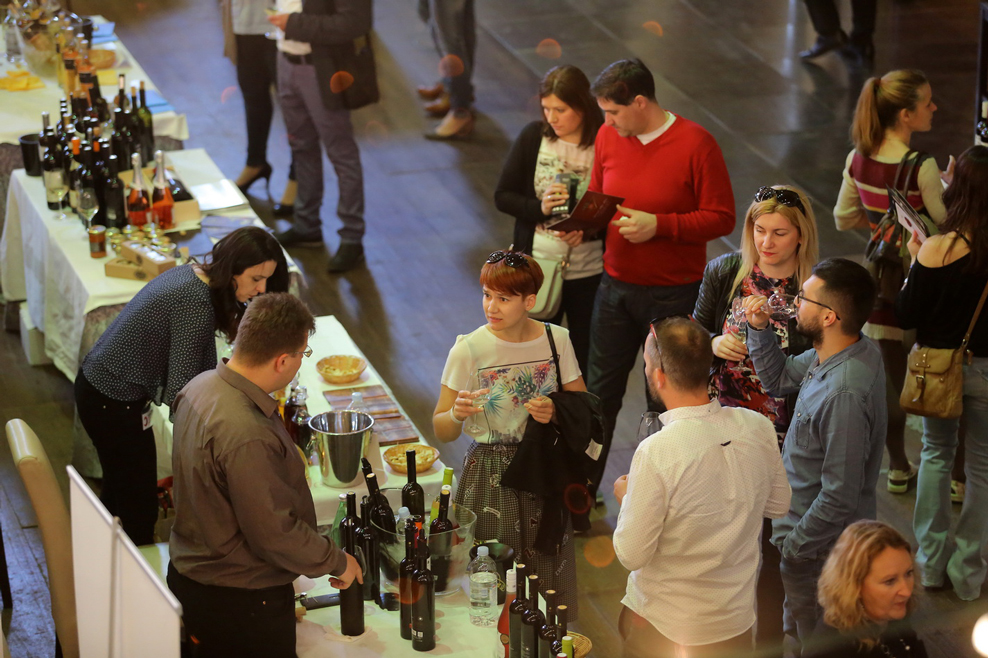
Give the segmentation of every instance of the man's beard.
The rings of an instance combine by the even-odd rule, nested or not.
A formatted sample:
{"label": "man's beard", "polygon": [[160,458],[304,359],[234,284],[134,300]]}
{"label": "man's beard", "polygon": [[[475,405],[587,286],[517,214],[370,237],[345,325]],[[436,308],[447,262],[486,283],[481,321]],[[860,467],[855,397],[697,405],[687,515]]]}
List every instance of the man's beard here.
{"label": "man's beard", "polygon": [[813,324],[806,323],[798,320],[797,319],[796,332],[810,339],[813,346],[817,347],[822,344],[823,334],[823,329],[821,324],[819,321]]}

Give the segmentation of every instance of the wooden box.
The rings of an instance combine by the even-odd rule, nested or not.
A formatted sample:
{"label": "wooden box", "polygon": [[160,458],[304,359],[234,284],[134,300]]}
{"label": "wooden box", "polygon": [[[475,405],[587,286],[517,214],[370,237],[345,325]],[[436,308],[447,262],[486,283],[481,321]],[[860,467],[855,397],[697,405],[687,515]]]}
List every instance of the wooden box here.
{"label": "wooden box", "polygon": [[[182,223],[191,222],[198,222],[201,218],[201,214],[198,202],[194,198],[186,201],[175,201],[173,209],[173,225],[177,226]],[[144,167],[142,171],[144,175],[146,189],[153,190],[153,185],[154,167]],[[128,187],[133,178],[133,170],[129,168],[119,173],[119,177]],[[129,191],[125,191],[125,195],[129,195]]]}
{"label": "wooden box", "polygon": [[162,254],[143,243],[136,241],[123,241],[119,252],[121,257],[135,264],[152,278],[163,272],[176,266],[176,260]]}

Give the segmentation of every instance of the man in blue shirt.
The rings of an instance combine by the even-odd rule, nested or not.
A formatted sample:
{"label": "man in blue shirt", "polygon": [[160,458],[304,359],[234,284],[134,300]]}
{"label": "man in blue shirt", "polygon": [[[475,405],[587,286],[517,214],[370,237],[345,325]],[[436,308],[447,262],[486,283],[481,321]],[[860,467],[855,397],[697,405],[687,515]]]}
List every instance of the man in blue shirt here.
{"label": "man in blue shirt", "polygon": [[776,397],[799,391],[783,450],[783,460],[792,490],[791,508],[786,516],[773,522],[773,542],[782,552],[781,569],[785,591],[784,630],[795,641],[794,650],[811,635],[820,617],[816,593],[817,581],[825,559],[844,528],[859,518],[876,519],[876,487],[884,448],[887,419],[886,392],[883,363],[879,346],[859,333],[873,307],[876,291],[872,278],[862,266],[845,259],[827,259],[817,265],[797,296],[797,331],[811,338],[815,347],[798,356],[786,357],[779,347],[771,329],[767,329],[769,315],[765,297],[753,296],[745,300],[748,322],[747,344],[757,374],[768,392]]}

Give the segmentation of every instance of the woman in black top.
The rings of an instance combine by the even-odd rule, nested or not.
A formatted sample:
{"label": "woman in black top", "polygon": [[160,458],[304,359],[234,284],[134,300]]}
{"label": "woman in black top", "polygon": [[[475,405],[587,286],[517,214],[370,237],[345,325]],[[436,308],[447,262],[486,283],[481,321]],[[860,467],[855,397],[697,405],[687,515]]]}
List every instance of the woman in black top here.
{"label": "woman in black top", "polygon": [[[947,539],[951,520],[950,475],[958,441],[958,420],[923,418],[924,432],[913,527],[919,544],[916,560],[922,569],[922,585],[934,588],[947,585],[947,577],[961,600],[978,599],[988,567],[980,551],[988,539],[988,312],[982,311],[967,346],[974,360],[965,362],[963,412],[966,428],[966,492],[952,545]],[[909,275],[897,299],[896,312],[903,327],[917,329],[917,344],[937,348],[959,348],[988,280],[988,146],[973,146],[958,158],[952,183],[942,196],[947,211],[939,235],[930,237],[920,246],[914,237],[908,245],[914,260]]]}
{"label": "woman in black top", "polygon": [[823,611],[823,618],[803,653],[804,658],[848,658],[853,656],[872,658],[927,658],[925,646],[910,625],[907,617],[914,606],[914,567],[910,543],[890,525],[872,520],[862,520],[851,524],[843,532],[826,560],[818,585],[818,598]]}
{"label": "woman in black top", "polygon": [[153,531],[157,516],[156,490],[157,464],[154,436],[149,424],[151,403],[170,405],[179,391],[195,376],[217,365],[215,337],[218,330],[231,343],[248,300],[266,291],[286,292],[289,279],[285,255],[274,237],[260,227],[247,227],[236,230],[216,244],[205,263],[183,265],[164,272],[150,281],[125,307],[85,358],[75,380],[75,397],[81,422],[95,445],[103,471],[101,500],[110,513],[120,517],[123,528],[137,545],[153,543]]}
{"label": "woman in black top", "polygon": [[542,80],[539,92],[544,119],[527,125],[516,140],[505,162],[495,194],[497,209],[515,217],[513,248],[538,257],[569,261],[564,273],[560,310],[555,317],[543,319],[559,325],[565,315],[578,362],[582,371],[586,374],[589,349],[589,329],[594,300],[603,270],[603,242],[601,235],[585,236],[581,230],[564,233],[545,228],[545,222],[553,217],[553,209],[570,201],[566,186],[555,182],[557,174],[569,174],[578,178],[577,196],[582,196],[589,185],[596,134],[603,121],[601,112],[590,92],[590,84],[584,73],[574,66],[565,65],[551,69]]}
{"label": "woman in black top", "polygon": [[[770,297],[776,292],[795,296],[818,259],[818,233],[812,208],[806,195],[795,187],[783,186],[759,188],[744,218],[741,250],[714,259],[706,266],[693,315],[695,321],[711,334],[715,361],[711,376],[711,394],[725,406],[744,407],[761,413],[774,423],[781,445],[789,426],[794,399],[771,397],[761,384],[745,346],[746,325],[731,314],[732,305],[747,296],[758,295]],[[780,569],[781,552],[771,543],[772,528],[771,519],[764,519],[761,545],[763,557],[756,588],[756,594],[759,613],[756,639],[759,650],[771,647],[780,651],[784,636],[782,622],[784,593]],[[811,347],[810,339],[796,332],[796,318],[777,314],[770,323],[780,345],[788,355],[798,355]]]}

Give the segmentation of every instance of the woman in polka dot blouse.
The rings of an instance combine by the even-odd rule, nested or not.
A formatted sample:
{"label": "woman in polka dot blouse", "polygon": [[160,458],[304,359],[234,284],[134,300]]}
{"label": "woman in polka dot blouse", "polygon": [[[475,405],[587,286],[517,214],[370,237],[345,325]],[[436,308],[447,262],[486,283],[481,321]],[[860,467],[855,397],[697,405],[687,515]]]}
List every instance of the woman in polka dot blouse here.
{"label": "woman in polka dot blouse", "polygon": [[203,264],[191,263],[168,270],[151,280],[125,307],[83,361],[75,383],[75,394],[80,420],[95,445],[103,471],[101,500],[110,513],[120,517],[124,529],[137,545],[153,543],[153,532],[157,514],[156,490],[157,466],[155,443],[149,420],[151,403],[170,405],[184,385],[201,372],[214,368],[217,362],[215,336],[218,331],[232,343],[248,300],[267,291],[287,292],[289,280],[287,263],[282,249],[272,235],[257,226],[237,229],[217,243]]}

